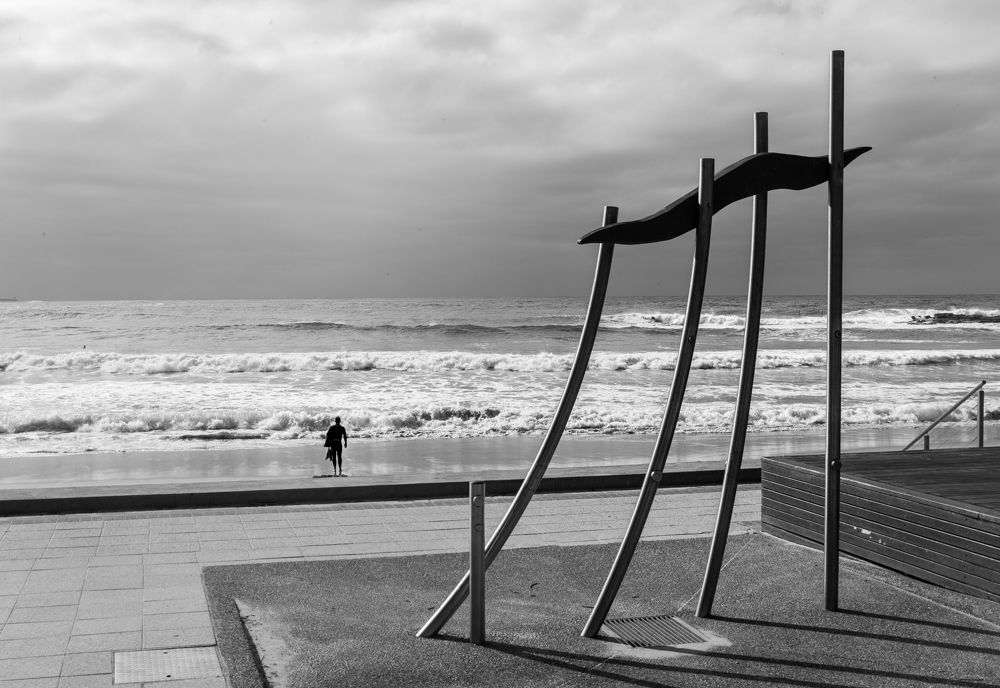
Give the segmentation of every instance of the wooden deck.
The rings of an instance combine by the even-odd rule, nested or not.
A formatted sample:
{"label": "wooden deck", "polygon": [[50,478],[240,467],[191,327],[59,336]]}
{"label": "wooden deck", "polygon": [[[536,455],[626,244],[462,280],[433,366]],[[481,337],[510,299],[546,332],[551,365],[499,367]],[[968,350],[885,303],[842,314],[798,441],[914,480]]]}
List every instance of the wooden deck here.
{"label": "wooden deck", "polygon": [[[864,453],[844,455],[841,477],[841,551],[943,587],[1000,602],[1000,446],[981,449]],[[762,524],[764,532],[805,544],[822,544],[823,514],[824,456],[809,455],[762,458]]]}

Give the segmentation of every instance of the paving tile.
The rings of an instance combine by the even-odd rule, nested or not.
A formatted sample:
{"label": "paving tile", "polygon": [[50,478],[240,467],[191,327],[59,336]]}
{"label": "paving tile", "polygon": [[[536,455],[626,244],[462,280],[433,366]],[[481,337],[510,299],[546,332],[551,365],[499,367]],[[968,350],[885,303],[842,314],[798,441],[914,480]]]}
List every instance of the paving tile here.
{"label": "paving tile", "polygon": [[119,651],[136,650],[141,649],[142,637],[141,632],[118,632],[114,633],[92,634],[71,636],[67,649],[68,653],[80,653],[106,650]]}
{"label": "paving tile", "polygon": [[245,527],[246,534],[250,537],[291,537],[295,535],[295,529],[291,527],[286,523],[272,523],[263,524],[247,524]]}
{"label": "paving tile", "polygon": [[[66,639],[50,638],[31,638],[27,639],[4,640],[0,641],[0,659],[28,658],[52,656],[57,655],[61,656],[66,650]],[[0,676],[4,676],[2,670],[0,670]]]}
{"label": "paving tile", "polygon": [[82,588],[87,568],[73,568],[71,569],[36,570],[31,571],[26,580],[22,589],[22,593],[40,593],[74,591]]}
{"label": "paving tile", "polygon": [[141,588],[143,584],[143,569],[142,565],[132,566],[92,567],[87,569],[83,586],[85,590],[101,590]]}
{"label": "paving tile", "polygon": [[9,545],[32,546],[23,543],[45,543],[54,535],[54,528],[46,531],[8,531],[3,538],[4,544]]}
{"label": "paving tile", "polygon": [[323,527],[308,526],[310,527],[295,527],[294,531],[297,537],[330,537],[331,533],[331,528],[327,525]]}
{"label": "paving tile", "polygon": [[143,631],[142,639],[143,649],[203,646],[216,644],[215,637],[211,626],[203,627],[147,631]]}
{"label": "paving tile", "polygon": [[0,572],[6,571],[30,570],[34,565],[37,559],[33,558],[25,558],[23,559],[8,559],[0,560]]}
{"label": "paving tile", "polygon": [[103,526],[104,521],[102,517],[85,520],[70,520],[60,521],[54,524],[54,530],[61,533],[86,532],[88,533],[96,530],[98,534]]}
{"label": "paving tile", "polygon": [[49,656],[41,656],[13,659],[0,659],[0,674],[5,680],[10,681],[22,679],[34,679],[50,677],[58,677],[62,660],[62,654]]}
{"label": "paving tile", "polygon": [[76,557],[89,556],[96,554],[98,550],[96,542],[94,545],[76,546],[49,546],[41,556],[45,558]]}
{"label": "paving tile", "polygon": [[193,542],[155,542],[151,541],[147,550],[151,553],[178,552],[196,552],[200,550],[200,545],[197,541]]}
{"label": "paving tile", "polygon": [[148,574],[144,576],[143,589],[154,589],[164,587],[175,587],[179,585],[194,585],[200,583],[200,575],[196,574],[183,576],[173,574],[159,575]]}
{"label": "paving tile", "polygon": [[319,518],[311,516],[304,518],[289,518],[290,525],[296,530],[312,528],[323,529],[329,529],[334,522],[329,516],[324,516]]}
{"label": "paving tile", "polygon": [[141,615],[137,612],[122,616],[88,619],[77,619],[72,627],[72,636],[141,631],[143,620]]}
{"label": "paving tile", "polygon": [[270,538],[266,539],[250,539],[250,550],[273,549],[284,547],[288,545],[289,541],[295,542],[293,538]]}
{"label": "paving tile", "polygon": [[199,552],[199,561],[202,563],[216,563],[238,561],[246,561],[249,557],[249,549],[230,549],[218,550]]}
{"label": "paving tile", "polygon": [[103,522],[102,533],[106,534],[122,532],[133,532],[141,530],[149,530],[151,520],[140,515],[127,515],[127,517],[117,520],[107,520]]}
{"label": "paving tile", "polygon": [[144,588],[143,593],[143,601],[176,600],[184,600],[193,598],[204,599],[204,588],[200,580],[186,585],[179,585],[167,586],[160,588]]}
{"label": "paving tile", "polygon": [[17,598],[16,608],[52,607],[56,606],[77,605],[80,599],[81,591],[77,590],[72,591],[22,594]]}
{"label": "paving tile", "polygon": [[255,523],[257,524],[276,521],[285,522],[285,515],[282,513],[267,512],[262,510],[258,510],[241,514],[241,521],[244,523]]}
{"label": "paving tile", "polygon": [[55,536],[51,538],[46,549],[59,548],[67,548],[96,547],[100,542],[100,534],[88,537],[61,537]]}
{"label": "paving tile", "polygon": [[131,555],[96,555],[88,559],[88,566],[92,567],[113,566],[140,566],[143,562],[143,555],[133,554]]}
{"label": "paving tile", "polygon": [[122,534],[120,535],[105,535],[100,538],[100,544],[102,548],[118,545],[129,545],[146,544],[148,541],[148,535],[144,534]]}
{"label": "paving tile", "polygon": [[144,568],[145,573],[152,575],[171,575],[191,577],[200,577],[202,567],[195,561],[190,563],[175,563],[153,564],[147,564]]}
{"label": "paving tile", "polygon": [[44,546],[36,547],[11,547],[9,543],[5,543],[5,547],[0,547],[0,560],[35,559],[41,556],[44,552]]}
{"label": "paving tile", "polygon": [[75,556],[71,557],[38,558],[34,560],[32,568],[35,570],[51,570],[64,569],[85,568],[90,561],[90,556]]}
{"label": "paving tile", "polygon": [[347,538],[339,538],[329,535],[323,535],[321,536],[309,536],[297,538],[297,544],[301,547],[324,546],[334,544],[342,544],[350,540]]}
{"label": "paving tile", "polygon": [[10,608],[14,607],[19,597],[18,595],[11,594],[13,595],[0,595],[0,608],[6,607]]}
{"label": "paving tile", "polygon": [[239,514],[232,513],[230,514],[208,514],[196,515],[194,518],[195,524],[214,523],[239,522],[240,518]]}
{"label": "paving tile", "polygon": [[6,571],[0,572],[0,595],[19,594],[30,572],[22,570],[20,571]]}
{"label": "paving tile", "polygon": [[381,523],[372,523],[368,524],[364,524],[336,526],[335,534],[360,535],[368,535],[376,533],[385,533],[390,530]]}
{"label": "paving tile", "polygon": [[94,554],[98,556],[125,555],[143,555],[149,552],[148,542],[142,542],[133,544],[115,544],[107,545],[102,543]]}
{"label": "paving tile", "polygon": [[333,545],[325,544],[327,545],[303,546],[301,548],[304,557],[319,557],[334,556],[359,553],[363,551],[369,551],[362,545],[342,545],[344,544]]}
{"label": "paving tile", "polygon": [[302,549],[297,547],[285,547],[283,548],[261,549],[256,549],[252,551],[251,556],[254,561],[274,559],[293,559],[303,557]]}
{"label": "paving tile", "polygon": [[160,564],[183,563],[197,563],[197,552],[179,552],[177,553],[156,553],[148,554],[143,557],[143,562],[145,566]]}
{"label": "paving tile", "polygon": [[142,589],[133,590],[117,590],[83,591],[79,605],[77,619],[106,618],[134,614],[141,608],[142,598]]}
{"label": "paving tile", "polygon": [[196,524],[197,532],[202,533],[221,531],[238,530],[242,530],[244,526],[242,522],[236,516],[233,520],[225,521],[200,521]]}
{"label": "paving tile", "polygon": [[88,525],[84,527],[74,528],[60,528],[62,524],[58,524],[52,537],[57,538],[70,538],[99,537],[102,533],[103,525]]}
{"label": "paving tile", "polygon": [[15,523],[10,526],[8,530],[8,536],[13,536],[19,534],[33,533],[31,534],[46,533],[51,534],[55,529],[55,523]]}
{"label": "paving tile", "polygon": [[211,618],[207,611],[197,612],[167,613],[163,614],[148,614],[142,617],[143,631],[151,631],[203,627],[211,625]]}
{"label": "paving tile", "polygon": [[149,535],[152,538],[159,538],[173,536],[196,535],[198,531],[197,525],[193,523],[185,524],[175,524],[167,523],[162,526],[154,524],[150,526]]}
{"label": "paving tile", "polygon": [[149,600],[144,602],[142,606],[143,613],[147,615],[185,612],[202,611],[207,610],[207,602],[202,592],[200,598],[193,597],[183,599],[161,600]]}
{"label": "paving tile", "polygon": [[[121,688],[122,684],[114,684],[113,679],[113,673],[86,675],[76,676],[64,676],[60,677],[57,688]],[[138,686],[138,684],[124,684],[129,685]]]}
{"label": "paving tile", "polygon": [[242,528],[238,530],[218,530],[202,532],[198,533],[199,541],[203,543],[212,543],[219,541],[240,540],[245,541],[248,539]]}
{"label": "paving tile", "polygon": [[198,552],[229,550],[248,550],[250,547],[250,542],[248,538],[239,538],[237,539],[232,539],[213,541],[207,541],[201,544]]}
{"label": "paving tile", "polygon": [[0,688],[57,688],[59,677],[46,677],[44,678],[34,678],[7,680],[0,679]]}
{"label": "paving tile", "polygon": [[60,638],[64,641],[68,638],[73,624],[73,620],[61,620],[57,621],[25,622],[12,623],[8,621],[0,632],[0,641],[27,638]]}
{"label": "paving tile", "polygon": [[200,534],[196,532],[187,532],[181,533],[170,532],[166,533],[150,533],[149,540],[151,546],[160,543],[196,543],[200,541],[199,536]]}
{"label": "paving tile", "polygon": [[77,608],[75,604],[73,605],[67,605],[44,607],[22,607],[12,610],[7,620],[10,623],[22,623],[56,621],[72,621],[76,618]]}
{"label": "paving tile", "polygon": [[91,652],[66,654],[61,669],[61,676],[72,676],[113,673],[113,653],[109,651],[97,651]]}

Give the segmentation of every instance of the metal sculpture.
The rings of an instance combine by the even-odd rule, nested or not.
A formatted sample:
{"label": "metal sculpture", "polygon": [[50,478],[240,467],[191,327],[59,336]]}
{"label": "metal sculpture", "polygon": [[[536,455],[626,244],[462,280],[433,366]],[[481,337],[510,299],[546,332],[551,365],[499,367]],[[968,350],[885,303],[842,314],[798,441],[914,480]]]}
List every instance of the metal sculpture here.
{"label": "metal sculpture", "polygon": [[[843,52],[835,50],[832,63],[830,155],[811,157],[767,152],[767,113],[756,114],[755,153],[715,174],[713,158],[702,159],[699,186],[655,214],[639,220],[617,223],[617,208],[606,207],[603,226],[581,237],[579,244],[599,243],[598,261],[587,315],[568,383],[548,433],[518,493],[486,547],[484,567],[488,567],[505,544],[538,487],[559,442],[576,399],[592,351],[605,298],[615,244],[644,244],[671,240],[695,229],[695,250],[681,342],[665,412],[637,503],[618,553],[581,635],[596,637],[626,574],[650,511],[675,432],[693,358],[705,289],[713,214],[741,199],[754,197],[750,277],[742,364],[732,436],[717,521],[697,615],[709,616],[725,548],[743,454],[759,334],[766,236],[767,192],[779,189],[801,190],[827,182],[830,186],[828,382],[828,458],[827,505],[827,609],[835,609],[839,532],[836,525],[839,501],[840,329],[842,249],[842,199],[843,167],[871,149],[867,147],[843,150]],[[470,572],[466,575],[416,635],[426,638],[437,634],[469,594]]]}

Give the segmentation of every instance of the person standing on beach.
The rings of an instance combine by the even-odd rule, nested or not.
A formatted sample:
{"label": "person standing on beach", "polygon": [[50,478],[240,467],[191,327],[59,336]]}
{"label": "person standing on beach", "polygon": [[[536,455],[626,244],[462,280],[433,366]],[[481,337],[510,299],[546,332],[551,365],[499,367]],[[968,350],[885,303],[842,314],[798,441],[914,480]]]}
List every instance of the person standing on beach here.
{"label": "person standing on beach", "polygon": [[333,463],[334,475],[343,475],[342,470],[342,452],[347,443],[347,436],[346,429],[340,424],[341,420],[339,416],[334,418],[334,425],[330,426],[327,432],[324,446],[328,448],[327,456]]}

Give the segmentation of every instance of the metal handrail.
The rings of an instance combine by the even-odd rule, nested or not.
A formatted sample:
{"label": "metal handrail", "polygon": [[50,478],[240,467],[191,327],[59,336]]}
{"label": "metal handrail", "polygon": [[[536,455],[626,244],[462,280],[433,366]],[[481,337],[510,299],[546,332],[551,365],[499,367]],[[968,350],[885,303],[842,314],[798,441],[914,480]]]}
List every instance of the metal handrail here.
{"label": "metal handrail", "polygon": [[[906,451],[916,444],[920,439],[928,435],[931,430],[975,394],[985,386],[986,382],[985,379],[975,387],[960,400],[942,414],[925,429],[914,438],[902,451]],[[980,428],[981,424],[982,409],[980,410]]]}

